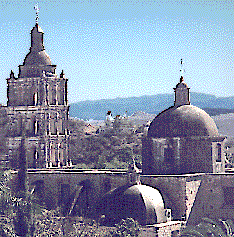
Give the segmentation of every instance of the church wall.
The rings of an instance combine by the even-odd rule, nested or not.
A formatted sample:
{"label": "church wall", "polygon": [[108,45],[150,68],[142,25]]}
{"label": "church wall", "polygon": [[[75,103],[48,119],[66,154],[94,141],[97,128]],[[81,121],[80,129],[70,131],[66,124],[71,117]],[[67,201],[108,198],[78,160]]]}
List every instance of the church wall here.
{"label": "church wall", "polygon": [[199,177],[195,177],[191,180],[187,179],[186,186],[186,216],[186,220],[188,219],[192,209],[197,193],[201,183],[201,178]]}
{"label": "church wall", "polygon": [[151,138],[146,137],[142,139],[142,170],[143,174],[149,174],[156,173],[154,169],[153,168],[153,161],[152,148],[153,142]]}
{"label": "church wall", "polygon": [[[172,237],[179,236],[180,232],[181,233],[184,226],[184,222],[180,221],[174,221],[170,222],[157,224],[156,231],[157,235],[153,235],[151,236],[166,237]],[[151,235],[145,235],[146,237]]]}
{"label": "church wall", "polygon": [[[229,218],[234,219],[234,176],[231,174],[192,174],[188,175],[167,175],[163,176],[155,175],[141,175],[141,183],[158,189],[162,195],[165,203],[165,208],[172,209],[172,215],[174,220],[188,220],[188,225],[195,225],[199,223],[202,217],[208,216],[212,219],[217,218],[225,219]],[[82,206],[84,201],[87,202],[90,208],[107,192],[113,189],[127,184],[127,177],[122,173],[103,173],[101,172],[95,173],[91,171],[85,172],[84,171],[78,172],[65,170],[55,170],[45,171],[29,171],[29,183],[42,182],[44,183],[44,190],[43,197],[47,206],[51,208],[55,208],[63,202],[63,198],[61,194],[63,184],[68,185],[70,195],[69,206],[74,198],[74,192],[82,185],[88,184],[88,189],[86,194],[79,197],[78,202],[80,202]]]}
{"label": "church wall", "polygon": [[20,78],[16,78],[14,79],[10,79],[8,82],[8,106],[32,106],[40,104],[44,103],[43,102],[44,95],[44,91],[42,87],[42,83],[40,82],[41,78],[23,78],[25,79]]}
{"label": "church wall", "polygon": [[50,73],[55,74],[56,66],[56,65],[23,65],[19,65],[19,78],[30,78],[41,77],[43,75],[43,71],[47,72],[45,73]]}
{"label": "church wall", "polygon": [[164,176],[154,175],[145,175],[141,176],[141,183],[155,188],[159,190],[163,197],[165,202],[165,208],[173,209],[172,210],[172,214],[174,218],[174,220],[180,220],[182,216],[185,216],[186,212],[186,181],[185,177],[181,176],[170,176],[162,175]]}
{"label": "church wall", "polygon": [[[48,142],[47,149],[51,149],[49,143],[53,141],[56,145],[56,159],[59,157],[65,161],[61,163],[69,165],[71,164],[67,162],[67,153],[68,145],[67,130],[68,108],[67,106],[60,106],[49,107],[30,106],[24,107],[26,106],[6,107],[7,111],[10,122],[10,126],[11,130],[8,135],[12,137],[9,145],[11,145],[9,155],[11,160],[16,160],[18,156],[17,155],[17,151],[12,151],[13,149],[17,149],[18,145],[16,143],[13,147],[12,143],[14,142],[14,137],[21,138],[23,126],[25,129],[26,137],[39,141],[35,146],[39,156],[41,162],[37,162],[37,166],[33,166],[33,153],[30,149],[30,147],[27,147],[29,155],[28,154],[29,162],[29,168],[45,168],[51,166],[46,163],[46,159],[49,159],[50,155],[49,151],[45,152],[45,148],[43,148],[43,152],[38,146],[40,144],[45,147]],[[45,157],[47,152],[47,158]]]}
{"label": "church wall", "polygon": [[234,199],[233,201],[234,193],[234,178],[233,174],[208,174],[203,176],[200,187],[197,194],[190,216],[188,220],[188,225],[194,225],[198,224],[201,220],[201,218],[206,216],[212,218],[210,219],[219,218],[224,220],[228,219],[234,219]]}
{"label": "church wall", "polygon": [[211,148],[211,142],[208,140],[196,138],[194,139],[187,138],[183,138],[180,142],[181,146],[180,150],[181,168],[181,173],[212,173],[213,171],[212,157]]}
{"label": "church wall", "polygon": [[[66,175],[66,172],[52,171],[42,171],[37,173],[29,172],[29,183],[31,184],[37,181],[42,180],[44,183],[44,200],[47,206],[51,208],[56,208],[62,200],[61,191],[61,184],[68,184],[69,186],[71,197],[80,185],[82,185],[85,183],[89,183],[88,194],[87,198],[90,206],[94,205],[97,200],[107,192],[115,188],[127,184],[127,178],[121,174],[112,174],[96,173],[88,172],[90,173],[80,172],[81,173],[73,172],[68,172]],[[70,200],[71,202],[74,200]]]}

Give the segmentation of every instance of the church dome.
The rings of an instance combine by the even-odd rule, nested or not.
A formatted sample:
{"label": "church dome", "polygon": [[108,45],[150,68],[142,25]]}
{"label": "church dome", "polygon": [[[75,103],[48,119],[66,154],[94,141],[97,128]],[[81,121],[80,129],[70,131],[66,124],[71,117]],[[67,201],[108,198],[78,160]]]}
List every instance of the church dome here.
{"label": "church dome", "polygon": [[219,136],[217,127],[213,119],[203,110],[195,106],[189,105],[183,105],[176,107],[178,106],[171,107],[158,114],[151,123],[148,132],[148,137],[158,138],[175,137],[181,137],[202,136],[211,136],[209,137]]}
{"label": "church dome", "polygon": [[24,63],[24,65],[52,65],[51,60],[49,56],[45,51],[44,49],[43,51],[37,52],[33,51],[29,52],[25,58]]}
{"label": "church dome", "polygon": [[115,189],[105,194],[101,200],[97,209],[100,215],[104,214],[109,222],[113,224],[118,222],[122,219],[126,219],[127,217],[131,217],[136,220],[142,225],[160,223],[164,221],[164,202],[160,192],[156,189],[146,185],[134,185],[132,186],[123,186]]}

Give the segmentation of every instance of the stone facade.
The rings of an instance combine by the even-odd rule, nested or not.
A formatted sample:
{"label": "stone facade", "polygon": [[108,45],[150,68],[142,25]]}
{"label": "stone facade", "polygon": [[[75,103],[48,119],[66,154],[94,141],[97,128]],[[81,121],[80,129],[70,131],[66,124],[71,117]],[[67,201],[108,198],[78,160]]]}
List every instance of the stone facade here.
{"label": "stone facade", "polygon": [[25,58],[23,65],[19,65],[19,71],[18,78],[11,72],[10,76],[7,80],[7,95],[8,99],[7,106],[7,111],[12,130],[9,141],[9,159],[14,163],[17,159],[18,154],[18,149],[23,130],[27,139],[27,155],[29,168],[42,168],[70,166],[71,162],[68,158],[68,131],[67,127],[69,107],[67,97],[67,79],[62,71],[59,77],[55,74],[56,65],[52,65],[49,57],[45,51],[43,41],[43,32],[37,23],[31,32],[31,46],[30,51]]}

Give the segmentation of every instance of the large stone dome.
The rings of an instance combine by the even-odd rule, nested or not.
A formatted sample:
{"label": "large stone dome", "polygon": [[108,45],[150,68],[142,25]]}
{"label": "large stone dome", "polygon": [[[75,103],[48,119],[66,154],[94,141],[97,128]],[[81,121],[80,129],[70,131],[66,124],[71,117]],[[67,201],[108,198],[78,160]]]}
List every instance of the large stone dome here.
{"label": "large stone dome", "polygon": [[219,136],[217,127],[215,123],[211,117],[203,110],[195,106],[189,105],[184,105],[176,107],[178,106],[171,107],[157,115],[151,123],[148,132],[148,137],[158,138],[175,137],[181,137],[202,136],[208,136],[212,137]]}
{"label": "large stone dome", "polygon": [[52,65],[51,60],[49,56],[45,51],[44,49],[43,51],[37,52],[33,52],[33,51],[31,52],[26,56],[24,61],[24,65]]}
{"label": "large stone dome", "polygon": [[116,223],[125,218],[131,217],[138,221],[142,225],[160,223],[164,221],[164,202],[160,192],[156,189],[146,185],[135,185],[131,186],[123,186],[115,189],[107,193],[101,200],[97,209],[100,215],[105,215],[110,224]]}

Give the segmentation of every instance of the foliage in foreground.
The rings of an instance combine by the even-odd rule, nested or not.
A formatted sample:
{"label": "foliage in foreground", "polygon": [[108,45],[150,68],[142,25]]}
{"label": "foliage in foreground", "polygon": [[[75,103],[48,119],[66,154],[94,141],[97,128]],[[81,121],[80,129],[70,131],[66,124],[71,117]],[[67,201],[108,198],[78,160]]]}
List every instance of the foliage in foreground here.
{"label": "foliage in foreground", "polygon": [[[126,220],[122,220],[116,227],[112,227],[100,226],[95,220],[85,219],[81,217],[74,219],[73,220],[67,217],[62,217],[59,209],[55,210],[44,210],[39,214],[34,214],[34,219],[35,229],[33,235],[29,235],[32,237],[50,237],[69,236],[74,237],[78,236],[81,237],[88,236],[99,237],[103,236],[108,237],[138,237],[140,230],[138,223],[131,218],[127,218]],[[0,220],[0,228],[4,223],[4,231],[0,229],[0,236],[7,237],[19,237],[15,233],[13,227],[13,222],[11,218],[6,217],[4,221]]]}
{"label": "foliage in foreground", "polygon": [[51,210],[49,211],[45,209],[45,210],[42,211],[42,213],[35,216],[35,221],[34,219],[35,227],[34,236],[42,237],[51,236],[63,236],[64,232],[64,219],[65,218],[61,217],[59,210]]}
{"label": "foliage in foreground", "polygon": [[136,221],[132,218],[125,218],[127,219],[123,219],[117,224],[116,225],[116,229],[112,234],[113,237],[137,237],[139,235],[140,231],[140,227],[137,221]]}
{"label": "foliage in foreground", "polygon": [[198,225],[194,226],[189,226],[183,230],[180,236],[183,237],[217,237],[233,237],[234,235],[234,226],[233,221],[229,219],[225,221],[220,219],[216,221],[206,217],[201,219],[203,220]]}

